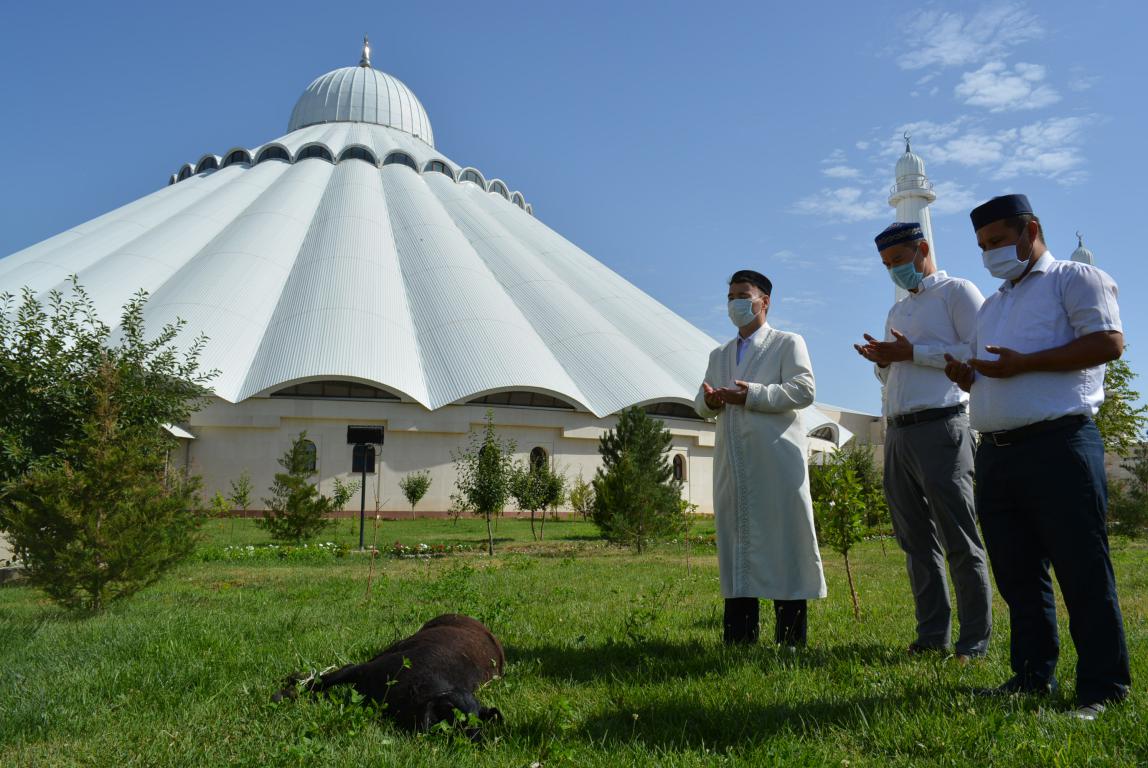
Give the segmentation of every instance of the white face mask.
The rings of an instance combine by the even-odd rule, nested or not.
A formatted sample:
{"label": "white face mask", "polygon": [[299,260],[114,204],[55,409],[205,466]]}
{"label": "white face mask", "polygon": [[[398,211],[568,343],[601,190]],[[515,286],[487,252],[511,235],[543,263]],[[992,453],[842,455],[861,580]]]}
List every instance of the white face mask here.
{"label": "white face mask", "polygon": [[728,301],[727,310],[730,320],[737,328],[741,328],[754,322],[757,315],[753,308],[754,299],[733,299]]}
{"label": "white face mask", "polygon": [[1004,280],[1014,280],[1020,277],[1028,265],[1027,259],[1021,260],[1018,243],[982,252],[982,258],[984,266],[994,277]]}

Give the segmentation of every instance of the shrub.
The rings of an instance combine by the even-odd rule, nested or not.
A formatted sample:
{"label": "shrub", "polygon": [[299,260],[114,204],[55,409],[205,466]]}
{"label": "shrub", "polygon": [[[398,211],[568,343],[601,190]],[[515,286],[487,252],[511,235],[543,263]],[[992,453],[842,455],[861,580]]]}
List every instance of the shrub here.
{"label": "shrub", "polygon": [[516,446],[513,441],[505,441],[498,437],[493,421],[493,410],[488,408],[482,433],[471,432],[469,447],[452,453],[456,471],[456,492],[452,494],[452,511],[455,516],[468,512],[484,517],[486,524],[489,555],[493,555],[493,518],[501,515],[510,496],[510,484],[514,466],[513,454]]}
{"label": "shrub", "polygon": [[856,621],[860,619],[859,600],[851,568],[849,554],[853,546],[863,538],[865,532],[864,517],[864,491],[852,468],[848,464],[846,457],[837,453],[830,462],[819,468],[818,491],[813,501],[818,538],[843,556]]}
{"label": "shrub", "polygon": [[573,483],[568,493],[569,503],[574,510],[585,521],[589,519],[594,509],[594,494],[593,485],[585,481],[580,472],[578,476]]}
{"label": "shrub", "polygon": [[418,471],[406,475],[398,481],[400,488],[411,507],[412,515],[417,504],[425,495],[431,486],[432,482],[429,471]]}
{"label": "shrub", "polygon": [[355,482],[345,483],[337,479],[335,494],[330,497],[322,495],[310,479],[315,474],[304,431],[299,434],[279,461],[286,471],[275,475],[271,489],[272,497],[263,499],[267,507],[262,519],[256,520],[256,524],[268,531],[274,540],[297,543],[313,538],[333,522],[328,518],[330,513],[341,509],[359,487]]}
{"label": "shrub", "polygon": [[205,384],[216,374],[199,372],[198,357],[206,338],[197,336],[185,351],[174,344],[184,327],[182,320],[163,326],[154,338],[145,337],[144,310],[148,294],[139,291],[124,306],[115,340],[110,327],[100,320],[90,299],[73,276],[70,296],[51,290],[43,304],[26,288],[18,308],[11,294],[0,294],[0,528],[6,529],[31,581],[66,608],[95,611],[158,580],[163,572],[190,553],[202,518],[197,501],[198,481],[169,470],[166,454],[177,445],[164,426],[185,423],[202,402]]}
{"label": "shrub", "polygon": [[675,479],[667,456],[673,439],[662,421],[653,419],[642,408],[632,407],[622,412],[616,428],[600,438],[599,452],[603,462],[594,479],[594,503],[593,520],[608,540],[629,545],[640,553],[650,540],[673,537],[685,531],[687,522],[681,498],[681,483]]}

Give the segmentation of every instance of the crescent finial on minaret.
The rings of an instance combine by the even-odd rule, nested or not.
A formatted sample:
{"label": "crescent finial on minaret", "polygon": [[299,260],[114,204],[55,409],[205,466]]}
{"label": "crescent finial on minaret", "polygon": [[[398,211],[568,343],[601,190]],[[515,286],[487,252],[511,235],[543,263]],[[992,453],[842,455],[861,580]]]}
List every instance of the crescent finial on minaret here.
{"label": "crescent finial on minaret", "polygon": [[1078,247],[1083,247],[1083,243],[1082,234],[1080,231],[1076,231],[1076,235],[1078,239]]}
{"label": "crescent finial on minaret", "polygon": [[910,152],[910,144],[911,134],[907,131],[903,132],[903,137],[905,141],[905,152],[908,153]]}
{"label": "crescent finial on minaret", "polygon": [[360,67],[369,68],[371,67],[370,56],[370,49],[368,37],[364,34],[362,54],[359,64]]}

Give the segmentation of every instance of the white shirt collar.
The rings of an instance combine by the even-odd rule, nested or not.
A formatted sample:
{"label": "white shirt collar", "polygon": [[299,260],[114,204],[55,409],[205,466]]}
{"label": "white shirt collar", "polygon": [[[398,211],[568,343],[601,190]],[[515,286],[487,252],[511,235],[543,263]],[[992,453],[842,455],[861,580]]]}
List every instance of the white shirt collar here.
{"label": "white shirt collar", "polygon": [[933,273],[923,278],[919,284],[918,289],[916,293],[908,292],[910,296],[919,295],[934,285],[940,280],[947,277],[947,273],[943,270],[938,270]]}
{"label": "white shirt collar", "polygon": [[736,341],[740,344],[745,344],[752,341],[765,330],[769,329],[768,321],[747,337],[741,337],[740,333],[737,334]]}
{"label": "white shirt collar", "polygon": [[1010,279],[1003,280],[999,290],[1002,291],[1008,291],[1013,289],[1020,285],[1034,273],[1045,273],[1056,259],[1055,259],[1050,250],[1046,250],[1039,258],[1022,280],[1018,283],[1014,285]]}

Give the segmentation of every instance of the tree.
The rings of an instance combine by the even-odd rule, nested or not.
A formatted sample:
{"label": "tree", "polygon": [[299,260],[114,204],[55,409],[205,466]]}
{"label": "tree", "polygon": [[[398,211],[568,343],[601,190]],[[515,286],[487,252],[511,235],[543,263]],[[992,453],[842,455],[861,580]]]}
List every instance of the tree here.
{"label": "tree", "polygon": [[843,556],[854,611],[855,619],[860,622],[859,599],[851,569],[849,554],[853,546],[861,540],[865,532],[864,515],[864,491],[853,469],[848,465],[847,458],[839,452],[818,471],[817,492],[814,496],[813,501],[819,539]]}
{"label": "tree", "polygon": [[95,382],[100,394],[94,412],[83,424],[81,436],[69,438],[52,457],[39,457],[21,477],[6,484],[4,525],[32,583],[67,609],[95,612],[157,581],[161,575],[192,552],[203,515],[198,508],[198,479],[166,474],[163,453],[141,449],[140,430],[121,423],[121,412],[114,398],[122,381],[113,365],[106,363]]}
{"label": "tree", "polygon": [[272,497],[263,499],[267,507],[262,519],[256,520],[256,524],[268,531],[274,540],[298,543],[312,538],[331,524],[329,514],[342,508],[358,488],[357,482],[346,483],[336,479],[334,494],[330,497],[323,495],[310,479],[315,473],[312,453],[304,430],[294,440],[291,446],[278,461],[286,471],[275,475],[271,489]]}
{"label": "tree", "polygon": [[585,481],[581,473],[576,477],[568,493],[570,506],[580,515],[583,521],[588,520],[594,508],[594,492],[593,485]]}
{"label": "tree", "polygon": [[453,510],[456,515],[468,512],[485,518],[488,538],[488,554],[492,556],[494,552],[494,545],[492,523],[494,517],[501,515],[510,496],[510,485],[514,467],[515,442],[499,438],[493,423],[493,410],[488,408],[482,433],[471,431],[469,447],[452,453],[456,471],[456,492],[451,495]]}
{"label": "tree", "polygon": [[1122,466],[1131,476],[1126,479],[1117,480],[1110,483],[1108,506],[1108,522],[1119,532],[1130,537],[1142,536],[1148,528],[1148,443],[1139,442]]}
{"label": "tree", "polygon": [[882,474],[877,468],[872,448],[869,444],[862,444],[854,440],[841,447],[834,455],[847,467],[852,470],[861,490],[861,502],[863,506],[863,522],[868,531],[888,530],[891,526],[888,506],[884,490]]}
{"label": "tree", "polygon": [[673,439],[663,423],[650,417],[642,408],[632,407],[620,413],[617,427],[600,438],[599,451],[603,462],[594,479],[594,521],[609,540],[628,544],[640,553],[650,540],[670,537],[684,531],[687,523],[681,500],[681,482],[675,479],[668,455]]}
{"label": "tree", "polygon": [[413,516],[416,505],[425,495],[431,486],[432,480],[429,471],[417,471],[405,475],[399,482],[399,486],[410,506]]}
{"label": "tree", "polygon": [[[530,512],[532,537],[538,540],[543,539],[545,519],[545,510],[561,504],[565,494],[565,477],[551,468],[546,461],[537,464],[527,463],[514,465],[510,480],[510,492],[519,508]],[[542,512],[541,530],[535,534],[535,516],[538,511]]]}
{"label": "tree", "polygon": [[26,288],[18,305],[11,294],[0,295],[0,498],[0,529],[6,530],[32,581],[65,607],[95,611],[150,584],[191,551],[202,517],[197,499],[197,479],[166,472],[166,455],[176,444],[164,425],[185,423],[202,404],[206,385],[216,373],[199,371],[199,357],[206,337],[196,337],[185,350],[175,345],[186,324],[182,320],[164,325],[153,338],[147,338],[144,317],[147,294],[139,291],[123,306],[117,336],[98,316],[92,302],[73,275],[68,295],[53,289],[42,302]]}
{"label": "tree", "polygon": [[1128,456],[1132,448],[1140,441],[1148,423],[1148,405],[1134,406],[1141,395],[1131,388],[1135,375],[1128,362],[1126,345],[1124,356],[1107,364],[1104,379],[1105,398],[1095,418],[1095,423],[1103,438],[1105,450],[1121,456]]}

